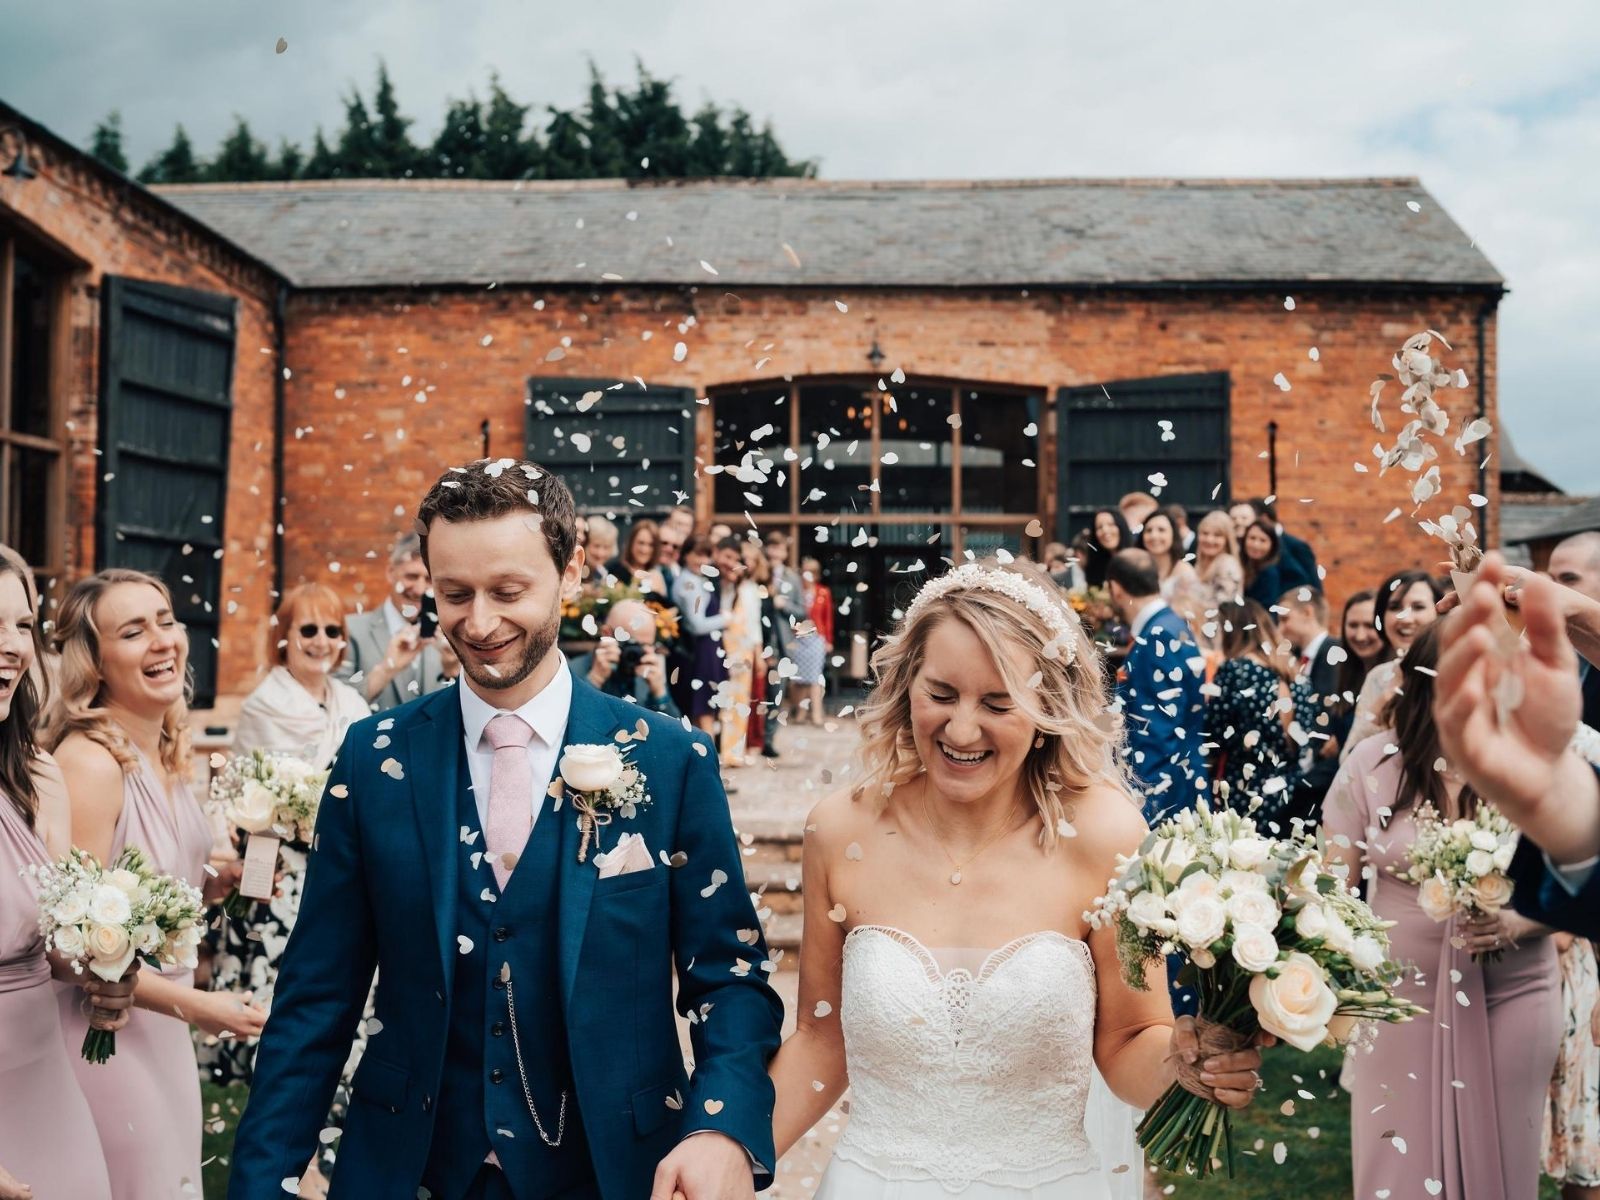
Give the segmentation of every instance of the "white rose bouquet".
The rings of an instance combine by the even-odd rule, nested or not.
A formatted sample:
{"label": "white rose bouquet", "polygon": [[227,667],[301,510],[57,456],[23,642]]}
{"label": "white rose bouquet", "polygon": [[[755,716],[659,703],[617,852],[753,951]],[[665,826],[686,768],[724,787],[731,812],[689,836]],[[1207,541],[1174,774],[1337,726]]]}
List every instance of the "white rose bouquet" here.
{"label": "white rose bouquet", "polygon": [[[299,757],[257,751],[231,758],[210,782],[210,803],[230,827],[245,833],[247,881],[231,891],[222,906],[231,917],[246,916],[256,900],[270,899],[279,841],[287,840],[310,844],[320,802],[329,771],[316,769]],[[263,871],[253,872],[249,869],[253,860],[265,865]],[[256,855],[250,855],[249,846],[259,838]]]}
{"label": "white rose bouquet", "polygon": [[[1401,969],[1389,959],[1389,927],[1324,864],[1320,843],[1297,828],[1288,838],[1265,838],[1250,818],[1229,810],[1214,812],[1203,806],[1179,814],[1152,831],[1135,857],[1119,859],[1119,871],[1087,917],[1094,927],[1113,926],[1125,979],[1136,989],[1147,990],[1146,970],[1173,954],[1185,955],[1200,1001],[1199,1032],[1208,1054],[1241,1048],[1262,1030],[1303,1051],[1348,1040],[1358,1020],[1404,1021],[1423,1011],[1393,994]],[[1154,1163],[1204,1177],[1221,1161],[1232,1175],[1232,1137],[1228,1110],[1175,1083],[1145,1116],[1137,1131],[1139,1143]]]}
{"label": "white rose bouquet", "polygon": [[[47,948],[72,961],[75,973],[86,969],[107,982],[123,979],[136,957],[157,968],[167,965],[193,969],[204,930],[201,891],[178,879],[155,872],[137,847],[126,847],[111,868],[105,868],[90,854],[75,848],[59,863],[28,868],[39,898],[39,923]],[[115,1053],[115,1032],[90,1028],[80,1050],[86,1060],[101,1065]]]}
{"label": "white rose bouquet", "polygon": [[[1419,887],[1419,905],[1432,920],[1443,923],[1455,915],[1498,914],[1511,900],[1513,885],[1507,874],[1518,843],[1519,833],[1491,804],[1480,801],[1474,816],[1446,822],[1431,804],[1423,803],[1415,814],[1416,837],[1408,853],[1406,866],[1393,868],[1394,875]],[[1473,955],[1474,961],[1495,961],[1501,956],[1498,950]]]}

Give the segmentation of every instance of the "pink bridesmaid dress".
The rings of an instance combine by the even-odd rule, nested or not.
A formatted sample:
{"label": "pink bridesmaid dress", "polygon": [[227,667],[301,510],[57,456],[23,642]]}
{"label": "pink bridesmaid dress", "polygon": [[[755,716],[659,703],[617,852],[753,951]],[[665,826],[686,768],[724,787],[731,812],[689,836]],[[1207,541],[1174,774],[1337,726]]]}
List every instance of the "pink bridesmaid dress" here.
{"label": "pink bridesmaid dress", "polygon": [[1396,878],[1389,869],[1403,863],[1416,832],[1410,806],[1384,823],[1379,817],[1395,803],[1400,781],[1400,756],[1385,753],[1387,737],[1375,736],[1356,746],[1336,777],[1322,808],[1327,837],[1346,836],[1365,865],[1377,868],[1367,895],[1378,916],[1398,923],[1390,932],[1392,956],[1409,967],[1398,992],[1429,1011],[1409,1024],[1377,1025],[1372,1045],[1356,1049],[1344,1075],[1350,1091],[1354,1196],[1440,1197],[1444,1200],[1535,1200],[1539,1189],[1543,1106],[1561,1039],[1560,976],[1554,944],[1549,937],[1530,937],[1495,962],[1474,963],[1468,952],[1451,945],[1455,922],[1435,923],[1419,908],[1417,887]]}
{"label": "pink bridesmaid dress", "polygon": [[[117,1033],[115,1055],[103,1065],[89,1064],[77,1052],[88,1023],[72,997],[61,997],[61,1025],[81,1087],[90,1102],[109,1174],[113,1200],[187,1200],[201,1197],[202,1110],[196,1054],[188,1023],[170,1016],[135,1008],[128,1025]],[[139,770],[124,774],[124,801],[111,848],[113,858],[130,845],[142,848],[154,870],[204,886],[204,870],[213,840],[209,823],[186,783],[177,783],[168,793],[153,766],[141,756]],[[192,987],[193,972],[169,969],[163,974],[174,983]]]}
{"label": "pink bridesmaid dress", "polygon": [[83,994],[73,987],[53,982],[38,927],[38,909],[32,883],[20,874],[25,867],[50,861],[46,847],[7,796],[0,795],[0,1163],[20,1181],[31,1186],[36,1200],[109,1200],[111,1190],[94,1118],[72,1067],[76,1052],[63,1041],[56,991],[60,988],[70,1004]]}

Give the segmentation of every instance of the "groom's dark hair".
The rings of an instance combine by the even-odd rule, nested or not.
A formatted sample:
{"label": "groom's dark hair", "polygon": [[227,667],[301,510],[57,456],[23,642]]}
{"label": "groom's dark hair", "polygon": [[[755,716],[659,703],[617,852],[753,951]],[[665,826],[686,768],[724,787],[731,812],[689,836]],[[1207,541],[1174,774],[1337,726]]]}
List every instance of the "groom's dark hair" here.
{"label": "groom's dark hair", "polygon": [[419,506],[416,523],[424,564],[428,563],[429,528],[436,519],[457,522],[493,519],[514,512],[532,512],[537,514],[546,543],[558,571],[565,569],[576,547],[576,508],[573,496],[560,477],[531,462],[508,459],[482,459],[461,468],[450,468],[436,481]]}

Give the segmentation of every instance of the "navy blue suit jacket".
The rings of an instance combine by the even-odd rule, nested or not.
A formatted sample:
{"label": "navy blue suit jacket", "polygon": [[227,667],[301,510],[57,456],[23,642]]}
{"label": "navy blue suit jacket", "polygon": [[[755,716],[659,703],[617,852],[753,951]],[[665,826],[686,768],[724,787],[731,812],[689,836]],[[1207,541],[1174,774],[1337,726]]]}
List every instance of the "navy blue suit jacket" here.
{"label": "navy blue suit jacket", "polygon": [[1513,907],[1525,917],[1584,938],[1600,939],[1600,868],[1592,872],[1585,885],[1574,895],[1554,875],[1546,863],[1541,849],[1526,837],[1522,837],[1508,874],[1514,884]]}
{"label": "navy blue suit jacket", "polygon": [[1130,767],[1146,792],[1145,815],[1152,823],[1190,806],[1207,794],[1207,774],[1203,748],[1205,726],[1202,658],[1185,621],[1171,609],[1164,606],[1154,614],[1131,646],[1119,675],[1117,690],[1123,704]]}
{"label": "navy blue suit jacket", "polygon": [[[599,1188],[605,1200],[648,1197],[657,1161],[684,1135],[708,1129],[731,1136],[769,1169],[775,1167],[771,1127],[774,1094],[765,1069],[780,1040],[782,1008],[760,965],[768,956],[744,878],[715,751],[705,736],[575,680],[567,743],[613,743],[617,732],[630,731],[629,758],[644,774],[652,801],[635,818],[610,825],[607,846],[622,832],[640,832],[658,863],[651,869],[600,880],[593,860],[577,862],[579,834],[570,803],[539,817],[562,822],[558,917],[554,925],[573,1078]],[[235,1200],[279,1200],[283,1179],[298,1176],[312,1156],[376,968],[376,1014],[381,1022],[357,1071],[332,1186],[334,1197],[415,1196],[435,1129],[456,955],[457,874],[462,860],[453,771],[463,738],[459,696],[453,687],[353,725],[334,766],[320,811],[300,911],[278,975],[273,1010],[261,1040],[250,1099],[236,1137],[229,1195]],[[696,1070],[686,1078],[673,1013],[673,963],[680,1011],[700,1015],[690,1028]],[[663,852],[688,858],[676,869],[658,861]],[[727,879],[706,898],[715,871]]]}

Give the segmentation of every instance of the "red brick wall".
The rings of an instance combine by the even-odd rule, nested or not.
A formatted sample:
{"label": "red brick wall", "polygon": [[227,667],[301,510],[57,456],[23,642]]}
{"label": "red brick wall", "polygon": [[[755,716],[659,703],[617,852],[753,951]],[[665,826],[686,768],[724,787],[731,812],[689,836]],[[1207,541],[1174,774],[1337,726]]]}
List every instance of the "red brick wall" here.
{"label": "red brick wall", "polygon": [[274,376],[277,369],[273,315],[276,278],[142,191],[95,169],[76,154],[30,139],[29,155],[41,174],[30,182],[0,178],[0,221],[73,262],[66,305],[68,328],[67,369],[60,396],[68,458],[64,564],[69,582],[93,570],[95,497],[100,473],[97,458],[102,279],[110,274],[230,295],[238,300],[229,491],[224,529],[225,544],[218,691],[236,698],[253,686],[264,651],[266,622],[272,611],[272,489]]}
{"label": "red brick wall", "polygon": [[[1383,523],[1396,504],[1409,513],[1408,474],[1356,474],[1378,437],[1367,420],[1367,386],[1408,334],[1428,327],[1445,333],[1475,385],[1467,395],[1447,394],[1451,412],[1470,420],[1476,401],[1475,323],[1482,299],[1472,295],[1298,295],[1290,312],[1281,294],[1126,294],[744,289],[618,289],[599,292],[501,287],[493,290],[296,294],[287,319],[288,413],[286,456],[287,578],[331,577],[354,604],[381,595],[383,550],[442,468],[478,457],[486,418],[495,455],[521,452],[527,376],[617,377],[705,390],[733,382],[867,371],[866,354],[875,338],[887,357],[880,374],[901,366],[909,374],[1055,388],[1156,375],[1226,370],[1232,376],[1233,489],[1244,497],[1267,489],[1266,424],[1277,419],[1280,511],[1287,526],[1316,545],[1335,602],[1404,563],[1432,564],[1442,556],[1406,517]],[[1461,460],[1444,447],[1444,495],[1457,504],[1480,487],[1476,459]],[[1493,313],[1486,328],[1488,416],[1496,420]],[[1386,412],[1397,430],[1398,389],[1390,388]],[[1498,502],[1497,473],[1488,471],[1490,513]],[[1048,448],[1039,468],[1053,481],[1054,453]],[[685,362],[672,361],[679,340],[689,347]],[[1272,380],[1281,371],[1292,385],[1286,394]],[[701,411],[702,447],[709,436],[708,413]]]}

